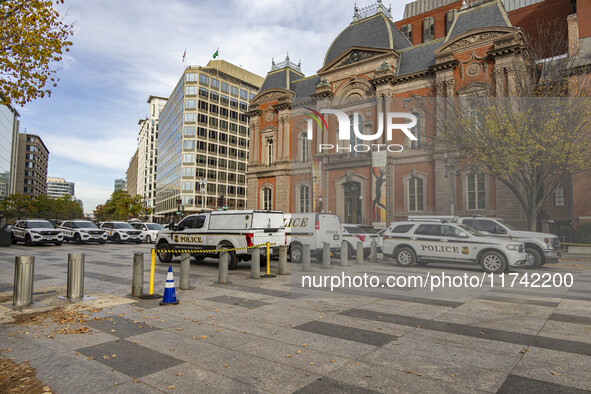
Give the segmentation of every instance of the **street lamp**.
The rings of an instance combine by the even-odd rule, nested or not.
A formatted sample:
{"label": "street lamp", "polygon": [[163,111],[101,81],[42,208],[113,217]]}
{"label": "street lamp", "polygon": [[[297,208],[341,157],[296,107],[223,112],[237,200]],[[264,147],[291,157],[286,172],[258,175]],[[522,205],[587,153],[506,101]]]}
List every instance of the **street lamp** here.
{"label": "street lamp", "polygon": [[202,178],[198,180],[200,193],[202,197],[202,209],[206,208],[205,207],[205,202],[206,196],[205,198],[206,191],[207,179],[203,178]]}
{"label": "street lamp", "polygon": [[456,161],[448,157],[447,152],[444,155],[444,163],[445,177],[449,178],[450,184],[450,215],[455,216],[455,178],[456,180],[458,166]]}

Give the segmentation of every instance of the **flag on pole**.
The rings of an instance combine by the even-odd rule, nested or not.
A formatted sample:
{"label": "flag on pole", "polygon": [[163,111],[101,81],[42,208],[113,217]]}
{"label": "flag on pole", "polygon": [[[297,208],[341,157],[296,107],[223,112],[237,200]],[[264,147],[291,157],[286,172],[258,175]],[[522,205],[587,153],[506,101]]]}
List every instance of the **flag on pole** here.
{"label": "flag on pole", "polygon": [[213,55],[213,57],[215,60],[217,56],[218,58],[219,52],[219,48],[217,49],[216,50]]}
{"label": "flag on pole", "polygon": [[186,49],[185,49],[183,54],[182,61],[184,62],[185,61],[186,53]]}

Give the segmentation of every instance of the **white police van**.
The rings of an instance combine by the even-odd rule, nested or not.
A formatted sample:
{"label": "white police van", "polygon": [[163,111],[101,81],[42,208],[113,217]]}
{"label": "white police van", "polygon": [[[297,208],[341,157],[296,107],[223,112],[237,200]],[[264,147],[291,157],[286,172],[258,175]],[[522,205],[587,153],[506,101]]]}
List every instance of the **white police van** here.
{"label": "white police van", "polygon": [[384,240],[382,248],[383,254],[392,257],[400,266],[425,265],[431,262],[441,262],[479,264],[485,272],[494,273],[501,273],[512,267],[525,266],[526,260],[525,245],[521,242],[507,239],[485,236],[467,225],[451,222],[444,220],[413,218],[409,220],[392,223],[384,234]]}
{"label": "white police van", "polygon": [[[176,225],[172,225],[167,229],[159,231],[156,243],[156,247],[159,260],[164,263],[170,262],[173,257],[180,254],[179,250],[207,250],[244,248],[269,242],[271,249],[276,249],[280,246],[286,244],[285,229],[283,223],[283,212],[267,210],[237,210],[235,211],[214,211],[192,214],[186,217]],[[229,251],[230,258],[229,269],[236,269],[240,260],[250,261],[251,248]],[[219,253],[214,252],[206,253],[194,252],[193,257],[199,260],[209,257],[218,257]],[[172,249],[176,252],[166,252]]]}
{"label": "white police van", "polygon": [[339,252],[343,234],[339,217],[333,214],[317,213],[284,213],[284,225],[287,239],[288,251],[292,263],[301,263],[302,257],[303,245],[310,245],[310,254],[321,261],[322,255],[323,243],[329,243],[332,252]]}
{"label": "white police van", "polygon": [[518,230],[504,221],[498,218],[479,216],[463,217],[458,218],[458,222],[469,226],[477,230],[483,234],[496,237],[510,238],[525,244],[527,259],[526,268],[537,268],[548,262],[555,263],[561,255],[560,248],[560,241],[557,235],[538,232],[526,231]]}
{"label": "white police van", "polygon": [[101,244],[105,243],[107,239],[106,231],[97,227],[94,223],[88,220],[68,220],[61,223],[62,224],[56,228],[61,231],[65,241],[72,241],[78,244],[85,242],[97,242]]}
{"label": "white police van", "polygon": [[24,243],[29,246],[34,244],[53,243],[58,246],[62,244],[63,240],[63,236],[61,232],[55,228],[48,220],[42,219],[27,219],[16,222],[15,225],[11,227],[11,238],[12,244],[17,244],[19,241]]}
{"label": "white police van", "polygon": [[106,230],[107,239],[116,243],[129,242],[134,242],[138,244],[142,242],[141,237],[141,230],[135,230],[130,224],[126,222],[114,221],[109,221],[101,224],[100,228]]}

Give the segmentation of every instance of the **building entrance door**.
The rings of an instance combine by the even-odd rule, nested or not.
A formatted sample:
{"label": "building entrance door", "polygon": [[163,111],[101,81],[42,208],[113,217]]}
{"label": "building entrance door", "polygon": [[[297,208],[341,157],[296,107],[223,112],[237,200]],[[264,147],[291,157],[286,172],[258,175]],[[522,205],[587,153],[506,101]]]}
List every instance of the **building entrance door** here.
{"label": "building entrance door", "polygon": [[345,223],[362,223],[361,192],[361,185],[359,182],[351,181],[344,184],[345,202]]}

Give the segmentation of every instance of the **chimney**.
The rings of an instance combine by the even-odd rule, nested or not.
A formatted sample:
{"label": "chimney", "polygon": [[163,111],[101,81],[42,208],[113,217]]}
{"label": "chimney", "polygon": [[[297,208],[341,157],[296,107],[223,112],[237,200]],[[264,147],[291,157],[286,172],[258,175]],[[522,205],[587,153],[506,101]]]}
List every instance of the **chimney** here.
{"label": "chimney", "polygon": [[568,45],[569,57],[574,57],[578,56],[579,52],[579,30],[577,14],[572,14],[567,17],[568,33]]}

